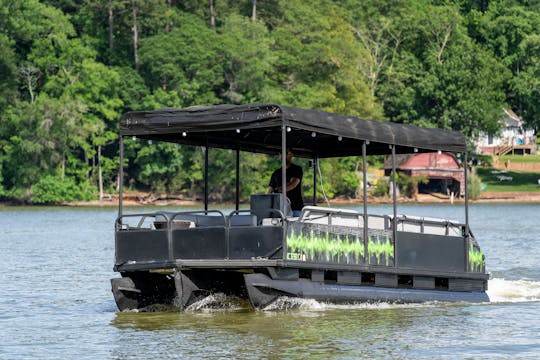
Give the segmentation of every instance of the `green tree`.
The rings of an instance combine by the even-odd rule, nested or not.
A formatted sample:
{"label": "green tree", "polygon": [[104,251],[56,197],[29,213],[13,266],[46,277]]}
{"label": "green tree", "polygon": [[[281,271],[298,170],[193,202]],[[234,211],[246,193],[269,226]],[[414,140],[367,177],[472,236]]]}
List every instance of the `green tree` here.
{"label": "green tree", "polygon": [[443,6],[428,6],[417,12],[418,20],[416,34],[407,34],[400,50],[401,55],[394,65],[392,76],[381,88],[381,94],[385,101],[385,111],[390,120],[399,121],[430,127],[437,127],[461,131],[470,137],[476,136],[480,130],[493,133],[499,129],[500,110],[505,104],[504,84],[510,76],[490,52],[475,43],[468,37],[457,7],[450,5]]}
{"label": "green tree", "polygon": [[180,104],[157,104],[161,106],[189,106],[197,104],[212,104],[217,102],[216,90],[223,84],[222,67],[216,60],[220,57],[216,50],[218,39],[216,33],[209,29],[201,20],[189,15],[185,15],[179,27],[167,33],[162,33],[146,39],[140,48],[140,57],[141,73],[148,82],[149,87],[155,91],[159,89],[164,92],[174,94],[179,99]]}
{"label": "green tree", "polygon": [[512,109],[524,118],[532,127],[539,128],[538,81],[540,70],[540,59],[538,32],[540,25],[540,8],[532,3],[524,3],[506,0],[491,1],[486,12],[473,12],[469,15],[471,32],[475,38],[493,52],[499,61],[511,71],[512,77],[507,80],[505,86],[507,101]]}
{"label": "green tree", "polygon": [[338,7],[329,1],[318,2],[292,1],[281,1],[279,10],[283,14],[272,33],[274,41],[273,51],[276,57],[274,69],[272,74],[273,88],[265,100],[284,104],[344,113],[371,118],[380,118],[380,109],[371,95],[362,75],[362,60],[366,54],[355,39],[348,23],[343,20],[342,13]]}
{"label": "green tree", "polygon": [[220,35],[220,47],[217,51],[221,54],[221,61],[224,73],[225,87],[222,95],[228,102],[239,103],[259,102],[268,85],[268,77],[272,67],[273,58],[270,50],[271,39],[267,30],[262,22],[253,21],[248,18],[233,14],[226,19],[224,25],[219,29]]}
{"label": "green tree", "polygon": [[13,43],[5,34],[0,34],[0,46],[3,50],[0,54],[0,79],[3,79],[0,82],[0,112],[2,112],[9,103],[12,102],[17,92],[17,71],[16,56],[13,47]]}

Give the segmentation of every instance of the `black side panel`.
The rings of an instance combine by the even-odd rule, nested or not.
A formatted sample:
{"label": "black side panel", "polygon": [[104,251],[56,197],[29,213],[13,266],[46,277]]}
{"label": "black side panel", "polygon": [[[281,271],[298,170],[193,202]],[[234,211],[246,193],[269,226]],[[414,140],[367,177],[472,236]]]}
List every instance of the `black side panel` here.
{"label": "black side panel", "polygon": [[173,257],[176,259],[225,259],[227,255],[226,236],[225,227],[207,227],[203,228],[195,228],[189,229],[173,230]]}
{"label": "black side panel", "polygon": [[232,259],[249,259],[253,257],[267,257],[273,254],[282,243],[282,227],[267,226],[269,227],[234,227],[230,228],[229,238],[230,240],[230,252],[229,257]]}
{"label": "black side panel", "polygon": [[116,232],[116,264],[120,264],[129,261],[155,261],[168,260],[168,255],[167,230],[131,230],[129,231],[120,231]]}
{"label": "black side panel", "polygon": [[429,269],[441,271],[456,272],[461,272],[465,271],[465,243],[463,238],[437,235],[412,233],[402,232],[398,232],[397,237],[396,248],[397,266],[418,269]]}

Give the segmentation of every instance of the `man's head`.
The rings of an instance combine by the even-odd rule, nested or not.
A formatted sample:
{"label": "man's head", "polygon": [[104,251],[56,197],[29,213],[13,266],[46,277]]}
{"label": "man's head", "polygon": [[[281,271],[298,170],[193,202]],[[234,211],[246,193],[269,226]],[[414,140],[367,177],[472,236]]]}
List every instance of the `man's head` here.
{"label": "man's head", "polygon": [[[290,165],[294,156],[294,155],[291,149],[289,148],[287,148],[286,153],[286,164],[287,166]],[[279,155],[281,160],[281,152]]]}

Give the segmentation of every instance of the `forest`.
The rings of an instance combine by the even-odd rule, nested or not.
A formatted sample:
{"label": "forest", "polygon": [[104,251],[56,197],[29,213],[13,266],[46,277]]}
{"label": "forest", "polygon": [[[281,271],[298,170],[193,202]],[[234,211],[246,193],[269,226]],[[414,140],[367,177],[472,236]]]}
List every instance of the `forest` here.
{"label": "forest", "polygon": [[[503,107],[512,109],[538,131],[540,123],[540,0],[107,0],[0,0],[0,200],[34,204],[93,199],[118,192],[118,126],[121,115],[127,111],[228,103],[273,103],[340,113],[378,121],[390,121],[462,131],[471,142],[481,132],[498,133]],[[195,199],[201,197],[203,181],[202,149],[144,142],[137,139],[126,139],[125,184],[129,189],[171,194]],[[358,158],[326,160],[321,169],[325,176],[328,196],[353,196],[358,184]],[[218,202],[234,199],[234,167],[234,154],[214,149],[210,154],[210,198]],[[264,190],[277,159],[242,152],[242,171],[250,174],[242,185],[242,196]]]}

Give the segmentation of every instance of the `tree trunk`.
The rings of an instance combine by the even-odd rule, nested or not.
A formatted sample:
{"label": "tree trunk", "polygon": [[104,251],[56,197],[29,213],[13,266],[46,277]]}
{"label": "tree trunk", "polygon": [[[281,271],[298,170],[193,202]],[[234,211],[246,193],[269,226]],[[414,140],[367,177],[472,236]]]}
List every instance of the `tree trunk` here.
{"label": "tree trunk", "polygon": [[256,21],[256,8],[257,0],[253,0],[252,5],[253,3],[252,8],[252,21]]}
{"label": "tree trunk", "polygon": [[109,36],[109,60],[111,59],[114,48],[114,13],[112,4],[112,0],[109,0],[108,13]]}
{"label": "tree trunk", "polygon": [[215,23],[214,6],[214,2],[213,0],[209,0],[210,18],[210,25],[212,29],[215,29]]}
{"label": "tree trunk", "polygon": [[[166,22],[165,28],[165,32],[170,32],[171,28],[170,17],[167,17]],[[171,9],[172,9],[173,5],[173,1],[172,0],[168,0],[168,8]]]}
{"label": "tree trunk", "polygon": [[[92,164],[91,162],[92,168],[93,169],[86,171],[86,179],[89,180],[90,180],[91,174],[93,174],[95,166],[94,156],[93,158],[92,156]],[[90,164],[90,160],[86,151],[84,151],[84,163],[88,165]]]}
{"label": "tree trunk", "polygon": [[103,178],[102,174],[101,157],[101,145],[98,145],[97,157],[98,167],[98,173],[99,193],[99,199],[100,201],[103,200],[104,195],[103,192]]}
{"label": "tree trunk", "polygon": [[66,156],[65,152],[62,153],[61,170],[61,177],[63,180],[65,176],[66,162]]}
{"label": "tree trunk", "polygon": [[137,10],[138,12],[137,6],[135,0],[132,0],[132,13],[133,25],[132,29],[133,35],[133,40],[134,62],[134,66],[135,70],[139,70],[138,49],[138,44],[139,40],[138,36],[137,15]]}

